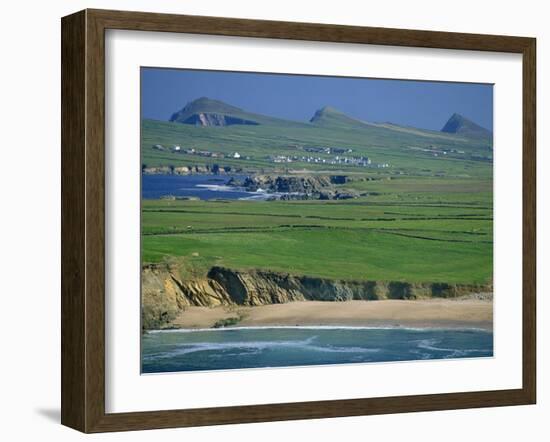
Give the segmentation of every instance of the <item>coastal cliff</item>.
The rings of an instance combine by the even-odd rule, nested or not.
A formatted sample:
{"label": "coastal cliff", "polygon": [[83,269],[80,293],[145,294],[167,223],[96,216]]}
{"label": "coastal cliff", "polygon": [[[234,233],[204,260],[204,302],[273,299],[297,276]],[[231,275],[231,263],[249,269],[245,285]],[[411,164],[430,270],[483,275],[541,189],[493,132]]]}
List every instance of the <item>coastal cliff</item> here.
{"label": "coastal cliff", "polygon": [[212,267],[205,277],[186,279],[182,278],[177,268],[166,264],[146,265],[142,268],[142,316],[144,329],[158,328],[167,325],[185,308],[195,306],[205,307],[226,306],[256,306],[286,303],[296,301],[334,301],[398,299],[451,298],[468,294],[491,291],[491,287],[479,285],[463,285],[440,283],[411,283],[395,281],[353,281],[335,280],[305,276],[297,276],[281,273],[255,270],[247,271],[240,271],[219,267]]}

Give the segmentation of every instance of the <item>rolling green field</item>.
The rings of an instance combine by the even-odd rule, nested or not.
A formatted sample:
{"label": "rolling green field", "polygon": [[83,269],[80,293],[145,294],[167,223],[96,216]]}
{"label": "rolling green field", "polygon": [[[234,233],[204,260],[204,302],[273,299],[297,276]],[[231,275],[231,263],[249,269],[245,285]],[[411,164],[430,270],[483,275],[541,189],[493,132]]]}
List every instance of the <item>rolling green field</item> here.
{"label": "rolling green field", "polygon": [[[449,183],[445,180],[403,179],[389,185],[385,194],[345,201],[187,201],[144,200],[142,208],[142,250],[144,263],[175,259],[194,276],[205,274],[214,264],[239,270],[260,269],[339,279],[362,280],[385,280],[414,282],[489,283],[492,277],[492,207],[490,182],[465,180]],[[380,182],[360,182],[368,190],[370,185],[380,191]]]}

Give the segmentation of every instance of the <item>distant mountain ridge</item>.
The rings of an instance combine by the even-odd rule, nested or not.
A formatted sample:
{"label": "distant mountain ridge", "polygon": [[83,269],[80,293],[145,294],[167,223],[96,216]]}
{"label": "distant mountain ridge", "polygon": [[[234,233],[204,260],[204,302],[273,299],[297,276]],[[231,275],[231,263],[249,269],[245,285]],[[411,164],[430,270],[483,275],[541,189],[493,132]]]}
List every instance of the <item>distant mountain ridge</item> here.
{"label": "distant mountain ridge", "polygon": [[492,138],[492,132],[482,127],[458,113],[454,113],[449,119],[441,130],[441,132],[461,135],[473,138]]}
{"label": "distant mountain ridge", "polygon": [[280,125],[281,123],[294,125],[303,125],[303,123],[289,121],[250,112],[244,110],[221,101],[212,99],[205,97],[201,97],[187,104],[179,111],[173,113],[169,121],[173,122],[207,127],[210,126],[252,125]]}
{"label": "distant mountain ridge", "polygon": [[325,106],[315,112],[309,122],[305,123],[268,116],[246,111],[242,109],[224,102],[206,97],[202,97],[188,103],[180,110],[172,114],[170,122],[206,127],[241,125],[268,125],[302,127],[309,127],[313,126],[325,128],[380,130],[404,132],[422,136],[429,136],[433,137],[441,133],[441,137],[455,135],[472,138],[491,138],[493,133],[457,113],[453,114],[443,128],[439,132],[387,123],[374,123],[357,119],[350,116],[331,106]]}
{"label": "distant mountain ridge", "polygon": [[316,111],[312,118],[310,119],[310,123],[320,126],[347,126],[351,127],[356,126],[365,126],[365,123],[359,120],[349,116],[342,112],[330,106],[326,106]]}

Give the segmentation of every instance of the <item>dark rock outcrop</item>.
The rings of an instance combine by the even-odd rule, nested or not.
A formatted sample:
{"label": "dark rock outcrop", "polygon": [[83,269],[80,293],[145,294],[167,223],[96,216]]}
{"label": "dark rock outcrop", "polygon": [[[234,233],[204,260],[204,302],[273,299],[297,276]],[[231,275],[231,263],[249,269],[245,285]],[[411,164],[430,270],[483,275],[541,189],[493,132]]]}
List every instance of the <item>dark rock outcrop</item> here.
{"label": "dark rock outcrop", "polygon": [[303,193],[307,194],[318,193],[324,189],[330,187],[331,183],[329,178],[325,176],[282,176],[260,175],[245,178],[243,185],[248,191],[256,191],[260,189],[273,192],[282,193]]}
{"label": "dark rock outcrop", "polygon": [[330,177],[330,182],[333,184],[344,184],[348,182],[349,180],[348,176],[344,175],[333,175],[331,176]]}
{"label": "dark rock outcrop", "polygon": [[343,191],[335,188],[333,184],[346,183],[347,177],[343,176],[307,175],[278,176],[274,175],[256,175],[247,177],[243,180],[234,179],[230,179],[227,184],[231,186],[244,187],[248,192],[264,191],[268,193],[281,194],[279,198],[283,200],[295,200],[318,199],[324,200],[345,199],[350,199],[358,196],[350,191]]}

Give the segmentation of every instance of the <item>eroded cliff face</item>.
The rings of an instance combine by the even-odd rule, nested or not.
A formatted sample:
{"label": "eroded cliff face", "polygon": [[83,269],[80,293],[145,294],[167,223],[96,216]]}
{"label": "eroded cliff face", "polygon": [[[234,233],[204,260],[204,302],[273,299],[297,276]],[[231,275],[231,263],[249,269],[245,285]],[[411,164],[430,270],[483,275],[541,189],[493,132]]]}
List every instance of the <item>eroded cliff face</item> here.
{"label": "eroded cliff face", "polygon": [[201,126],[205,127],[216,126],[244,125],[258,125],[258,122],[237,117],[215,113],[206,113],[202,112],[200,113],[194,114],[187,118],[181,123],[189,124],[193,124],[197,126]]}
{"label": "eroded cliff face", "polygon": [[142,324],[144,329],[158,328],[169,323],[187,306],[253,306],[311,300],[322,301],[374,300],[389,299],[411,299],[437,297],[455,297],[477,292],[491,291],[491,287],[472,285],[457,285],[441,283],[417,283],[373,281],[343,281],[254,270],[245,272],[214,266],[204,278],[183,279],[176,268],[166,264],[144,266],[142,270]]}

